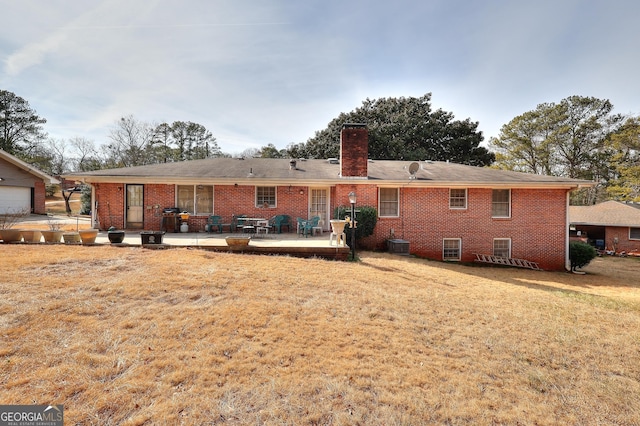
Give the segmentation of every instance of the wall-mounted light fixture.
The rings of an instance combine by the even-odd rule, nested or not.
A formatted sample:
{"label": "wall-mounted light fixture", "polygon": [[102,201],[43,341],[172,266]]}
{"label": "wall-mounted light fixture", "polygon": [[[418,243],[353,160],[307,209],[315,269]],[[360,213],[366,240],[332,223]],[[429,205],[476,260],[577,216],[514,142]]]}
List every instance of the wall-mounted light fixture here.
{"label": "wall-mounted light fixture", "polygon": [[4,181],[5,179],[1,177],[0,178],[0,182]]}
{"label": "wall-mounted light fixture", "polygon": [[304,194],[304,190],[302,189],[301,188],[299,192],[301,196],[302,195]]}

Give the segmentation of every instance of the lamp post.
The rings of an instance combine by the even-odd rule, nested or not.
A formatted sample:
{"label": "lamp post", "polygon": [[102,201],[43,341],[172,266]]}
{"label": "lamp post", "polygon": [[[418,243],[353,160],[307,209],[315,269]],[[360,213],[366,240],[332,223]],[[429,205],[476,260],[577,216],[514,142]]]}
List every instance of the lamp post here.
{"label": "lamp post", "polygon": [[348,196],[351,206],[351,224],[350,222],[351,230],[351,247],[352,261],[355,261],[355,229],[356,225],[355,214],[356,194],[353,191],[348,194]]}

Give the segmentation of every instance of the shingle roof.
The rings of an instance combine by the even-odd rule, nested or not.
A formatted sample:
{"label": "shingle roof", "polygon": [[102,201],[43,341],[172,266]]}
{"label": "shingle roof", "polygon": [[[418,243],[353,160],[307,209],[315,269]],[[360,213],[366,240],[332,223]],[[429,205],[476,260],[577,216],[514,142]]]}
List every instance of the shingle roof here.
{"label": "shingle roof", "polygon": [[616,201],[608,201],[602,203],[590,206],[570,206],[569,213],[570,223],[576,225],[620,226],[627,227],[640,227],[640,209],[632,205],[626,204]]}
{"label": "shingle roof", "polygon": [[316,159],[310,160],[297,160],[296,169],[290,169],[289,159],[252,158],[247,159],[225,158],[208,159],[170,163],[69,174],[65,178],[93,182],[178,182],[197,181],[202,184],[229,182],[244,183],[258,180],[286,184],[321,182],[326,183],[342,183],[347,179],[353,179],[354,183],[388,182],[393,183],[409,183],[419,186],[460,185],[471,186],[491,185],[530,186],[553,186],[572,187],[593,185],[590,181],[523,173],[434,161],[421,161],[414,179],[410,179],[409,168],[411,161],[370,160],[368,164],[368,179],[344,178],[340,176],[340,164],[334,161]]}
{"label": "shingle roof", "polygon": [[0,150],[0,159],[5,161],[43,180],[47,184],[56,184],[60,182],[57,179],[49,175],[14,156],[3,150]]}

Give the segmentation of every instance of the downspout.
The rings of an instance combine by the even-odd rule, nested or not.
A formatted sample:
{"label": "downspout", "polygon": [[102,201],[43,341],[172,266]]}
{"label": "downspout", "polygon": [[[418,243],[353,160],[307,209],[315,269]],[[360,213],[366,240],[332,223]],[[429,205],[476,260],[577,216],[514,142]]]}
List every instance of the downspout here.
{"label": "downspout", "polygon": [[566,271],[571,271],[571,266],[569,248],[569,239],[570,219],[569,214],[570,196],[570,192],[568,189],[566,192],[565,221],[565,234],[564,232],[565,238],[565,267]]}
{"label": "downspout", "polygon": [[91,206],[93,207],[91,210],[93,228],[98,229],[100,229],[100,225],[98,217],[98,204],[96,199],[96,195],[95,186],[91,184]]}

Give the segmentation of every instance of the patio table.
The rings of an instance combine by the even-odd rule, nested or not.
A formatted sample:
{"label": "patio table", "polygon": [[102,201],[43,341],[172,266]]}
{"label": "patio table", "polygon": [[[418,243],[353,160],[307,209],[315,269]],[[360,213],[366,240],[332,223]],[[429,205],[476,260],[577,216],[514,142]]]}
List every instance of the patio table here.
{"label": "patio table", "polygon": [[243,232],[252,233],[257,231],[257,228],[264,228],[268,229],[268,220],[264,218],[252,217],[246,217],[248,218],[243,218],[245,226],[243,226]]}

